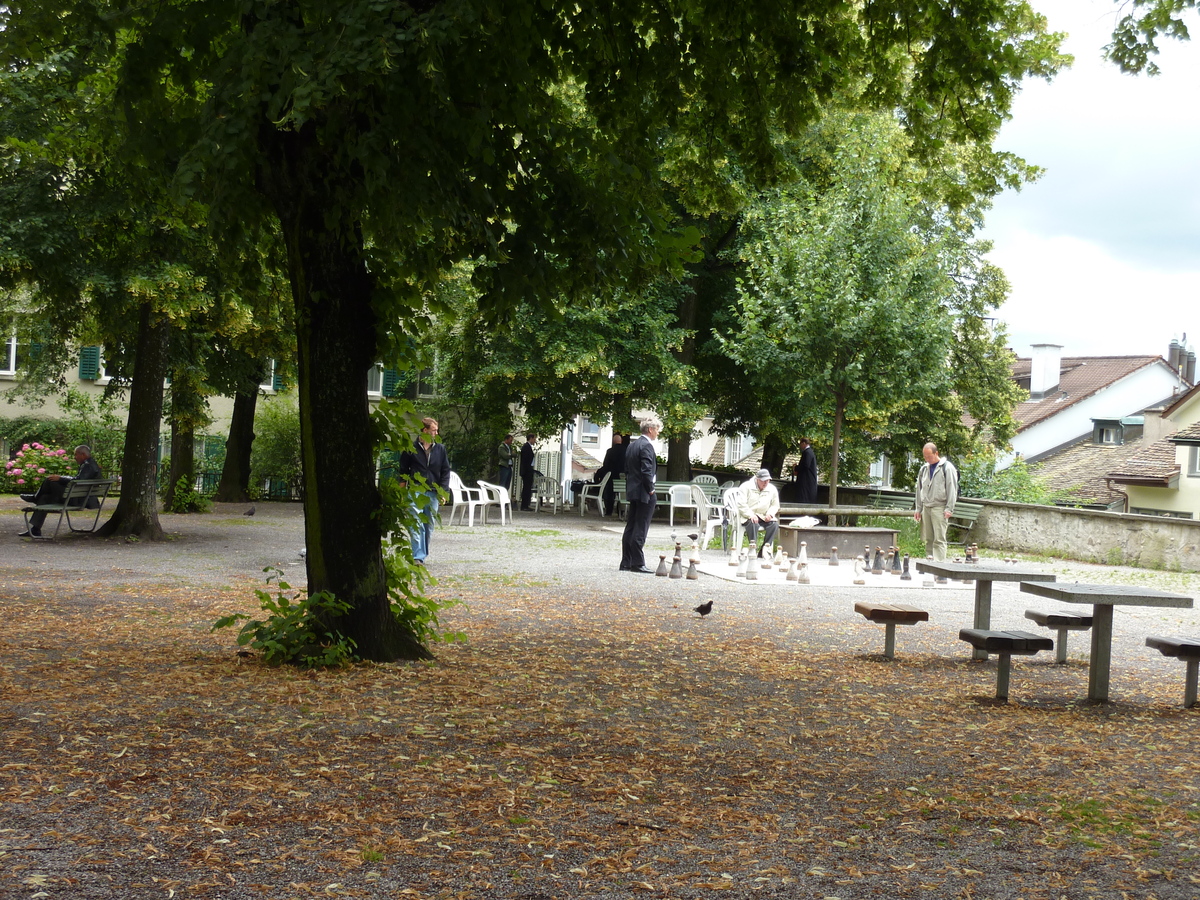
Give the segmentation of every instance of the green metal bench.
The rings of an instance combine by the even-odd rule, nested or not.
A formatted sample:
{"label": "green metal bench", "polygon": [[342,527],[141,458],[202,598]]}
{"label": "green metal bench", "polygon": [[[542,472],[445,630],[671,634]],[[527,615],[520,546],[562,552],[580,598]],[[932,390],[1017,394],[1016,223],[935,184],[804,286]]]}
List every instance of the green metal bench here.
{"label": "green metal bench", "polygon": [[[48,518],[57,512],[58,518],[53,535],[30,535],[31,538],[52,540],[56,538],[65,518],[70,532],[91,532],[95,530],[105,501],[116,479],[87,480],[73,479],[67,485],[60,503],[46,503],[23,507],[26,531],[31,533],[30,514],[37,512],[44,512]],[[77,527],[72,520],[72,511],[79,518],[86,519],[86,515],[94,513],[92,522],[86,527]]]}

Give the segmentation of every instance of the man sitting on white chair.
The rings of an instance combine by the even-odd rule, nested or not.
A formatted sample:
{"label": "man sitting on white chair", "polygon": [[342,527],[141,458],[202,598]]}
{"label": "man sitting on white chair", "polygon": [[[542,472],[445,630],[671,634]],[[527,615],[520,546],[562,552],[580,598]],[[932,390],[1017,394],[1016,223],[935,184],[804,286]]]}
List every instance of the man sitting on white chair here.
{"label": "man sitting on white chair", "polygon": [[[780,506],[780,498],[777,490],[772,483],[771,473],[765,468],[761,468],[754,477],[740,487],[738,508],[739,522],[745,530],[751,547],[757,546],[757,555],[761,555],[764,548],[772,546],[778,530],[778,518]],[[758,536],[761,528],[763,535],[763,542],[758,544]]]}

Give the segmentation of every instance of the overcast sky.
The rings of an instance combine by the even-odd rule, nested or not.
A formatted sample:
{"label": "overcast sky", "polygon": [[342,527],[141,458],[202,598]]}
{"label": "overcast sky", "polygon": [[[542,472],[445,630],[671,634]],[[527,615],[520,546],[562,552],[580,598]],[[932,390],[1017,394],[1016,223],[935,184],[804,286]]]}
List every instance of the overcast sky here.
{"label": "overcast sky", "polygon": [[990,258],[1003,268],[1013,287],[1000,313],[1018,355],[1028,356],[1031,342],[1062,343],[1064,355],[1166,354],[1170,340],[1186,332],[1189,345],[1200,348],[1200,114],[1200,16],[1188,12],[1188,23],[1197,39],[1186,43],[1163,38],[1158,61],[1163,71],[1158,77],[1125,75],[1100,57],[1115,20],[1113,0],[1031,0],[1053,29],[1070,34],[1064,49],[1075,56],[1074,66],[1050,82],[1028,81],[1014,104],[1014,118],[1002,131],[997,145],[1047,170],[1039,182],[997,198],[983,235],[996,244]]}

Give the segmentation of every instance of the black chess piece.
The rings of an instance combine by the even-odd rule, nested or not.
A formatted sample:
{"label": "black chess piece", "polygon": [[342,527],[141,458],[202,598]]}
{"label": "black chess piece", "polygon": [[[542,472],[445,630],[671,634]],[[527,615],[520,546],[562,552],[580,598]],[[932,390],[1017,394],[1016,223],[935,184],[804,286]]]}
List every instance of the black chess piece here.
{"label": "black chess piece", "polygon": [[903,561],[903,570],[901,576],[900,575],[901,580],[912,580],[912,576],[910,570],[910,556],[905,553]]}
{"label": "black chess piece", "polygon": [[655,572],[656,576],[666,577],[668,574],[668,568],[666,562],[666,554],[660,554],[660,562]]}
{"label": "black chess piece", "polygon": [[683,573],[681,563],[681,557],[677,554],[674,558],[670,568],[669,575],[670,578],[674,579],[683,578]]}
{"label": "black chess piece", "polygon": [[900,553],[897,547],[891,547],[891,573],[897,575],[901,574],[901,564]]}
{"label": "black chess piece", "polygon": [[695,558],[691,558],[685,576],[689,580],[698,580],[697,561]]}
{"label": "black chess piece", "polygon": [[877,546],[875,550],[874,559],[871,568],[871,574],[875,575],[879,575],[883,574],[884,566],[881,547]]}

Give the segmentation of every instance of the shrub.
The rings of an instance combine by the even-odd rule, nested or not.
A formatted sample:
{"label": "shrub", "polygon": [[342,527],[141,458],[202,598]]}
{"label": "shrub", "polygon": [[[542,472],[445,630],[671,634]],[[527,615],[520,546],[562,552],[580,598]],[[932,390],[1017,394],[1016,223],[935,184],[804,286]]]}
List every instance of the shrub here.
{"label": "shrub", "polygon": [[254,485],[260,485],[270,477],[285,481],[293,490],[302,490],[302,470],[299,411],[287,396],[259,404],[255,420],[255,439],[252,446],[251,479]]}
{"label": "shrub", "polygon": [[76,469],[73,457],[66,449],[54,447],[35,441],[22,445],[11,460],[6,461],[0,480],[0,490],[9,493],[32,493],[49,474],[72,475]]}

